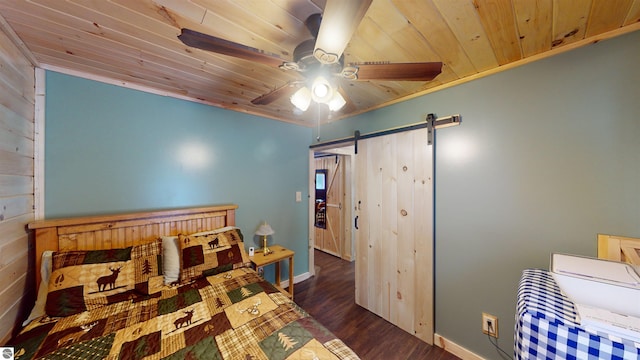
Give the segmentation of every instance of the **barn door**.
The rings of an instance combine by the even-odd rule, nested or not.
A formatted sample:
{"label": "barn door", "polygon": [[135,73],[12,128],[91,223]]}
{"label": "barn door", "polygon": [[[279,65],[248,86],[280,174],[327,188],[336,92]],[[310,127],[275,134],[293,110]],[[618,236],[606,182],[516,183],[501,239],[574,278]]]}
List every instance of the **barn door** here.
{"label": "barn door", "polygon": [[366,139],[358,142],[356,160],[356,196],[355,200],[356,250],[356,303],[428,343],[433,344],[433,147],[427,144],[427,129],[420,129]]}
{"label": "barn door", "polygon": [[326,199],[322,205],[324,208],[324,223],[320,226],[316,226],[315,231],[315,248],[340,257],[345,257],[344,251],[345,247],[343,207],[344,197],[344,164],[343,157],[338,155],[319,158],[315,160],[316,170],[322,169],[327,171],[326,186]]}
{"label": "barn door", "polygon": [[326,249],[341,257],[342,257],[344,239],[343,238],[342,204],[344,175],[343,172],[343,163],[340,156],[336,156],[333,165],[334,170],[329,179],[327,193],[327,230],[324,241]]}

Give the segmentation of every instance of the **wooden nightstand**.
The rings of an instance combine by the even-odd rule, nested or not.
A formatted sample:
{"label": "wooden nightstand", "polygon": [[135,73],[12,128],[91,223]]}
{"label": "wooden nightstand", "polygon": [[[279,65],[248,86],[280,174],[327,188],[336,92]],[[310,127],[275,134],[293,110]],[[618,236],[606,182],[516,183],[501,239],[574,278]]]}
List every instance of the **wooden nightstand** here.
{"label": "wooden nightstand", "polygon": [[[290,250],[278,245],[273,245],[268,248],[273,252],[266,256],[258,249],[256,250],[254,256],[250,256],[251,261],[256,270],[261,267],[275,263],[275,284],[278,289],[293,299],[294,289],[293,273],[294,265],[294,251]],[[287,259],[289,260],[289,291],[287,292],[281,287],[280,274],[280,261]]]}

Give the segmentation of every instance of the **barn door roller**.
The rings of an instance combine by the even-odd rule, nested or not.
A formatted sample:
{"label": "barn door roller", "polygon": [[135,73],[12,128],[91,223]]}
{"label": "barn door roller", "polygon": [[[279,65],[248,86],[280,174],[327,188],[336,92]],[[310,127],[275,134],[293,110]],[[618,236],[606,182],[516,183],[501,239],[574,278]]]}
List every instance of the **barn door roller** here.
{"label": "barn door roller", "polygon": [[429,113],[426,118],[428,133],[428,145],[433,145],[433,140],[434,130],[458,125],[460,124],[461,119],[460,115],[452,115],[447,117],[441,118],[436,118],[436,115],[432,113]]}

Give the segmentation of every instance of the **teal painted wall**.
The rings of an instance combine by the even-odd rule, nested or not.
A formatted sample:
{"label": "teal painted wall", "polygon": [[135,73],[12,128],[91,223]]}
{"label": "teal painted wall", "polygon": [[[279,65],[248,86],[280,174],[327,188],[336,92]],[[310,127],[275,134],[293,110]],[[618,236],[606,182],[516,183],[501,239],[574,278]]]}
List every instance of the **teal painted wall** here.
{"label": "teal painted wall", "polygon": [[[186,101],[146,93],[48,71],[46,78],[45,187],[45,215],[49,218],[150,210],[231,203],[238,204],[237,224],[247,236],[246,247],[254,241],[253,233],[261,221],[267,220],[274,229],[273,241],[296,250],[295,275],[308,272],[308,149],[311,129]],[[295,203],[295,191],[302,191],[304,202]],[[282,272],[287,275],[287,265]]]}
{"label": "teal painted wall", "polygon": [[595,256],[597,232],[640,237],[640,77],[640,32],[635,32],[362,115],[322,126],[319,134],[324,141],[351,136],[356,129],[363,133],[423,121],[428,112],[442,116],[462,114],[462,126],[437,130],[435,177],[436,221],[435,317],[437,333],[488,359],[500,359],[499,354],[481,331],[481,311],[499,316],[500,348],[512,354],[516,290],[521,271],[526,268],[548,268],[550,252],[562,252]]}

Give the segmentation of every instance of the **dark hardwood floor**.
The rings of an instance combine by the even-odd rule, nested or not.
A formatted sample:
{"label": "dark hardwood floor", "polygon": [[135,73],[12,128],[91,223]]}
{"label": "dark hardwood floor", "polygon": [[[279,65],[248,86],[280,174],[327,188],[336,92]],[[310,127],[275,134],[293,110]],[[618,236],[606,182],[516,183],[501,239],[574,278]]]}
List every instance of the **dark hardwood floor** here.
{"label": "dark hardwood floor", "polygon": [[355,304],[355,264],[346,261],[320,251],[315,250],[315,262],[316,276],[295,285],[295,302],[336,335],[340,338],[364,360],[426,359],[443,360],[455,360],[459,358],[436,346],[429,345],[400,329],[376,315]]}

